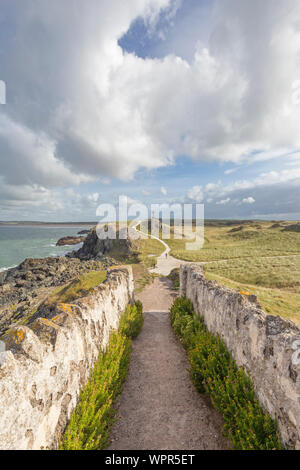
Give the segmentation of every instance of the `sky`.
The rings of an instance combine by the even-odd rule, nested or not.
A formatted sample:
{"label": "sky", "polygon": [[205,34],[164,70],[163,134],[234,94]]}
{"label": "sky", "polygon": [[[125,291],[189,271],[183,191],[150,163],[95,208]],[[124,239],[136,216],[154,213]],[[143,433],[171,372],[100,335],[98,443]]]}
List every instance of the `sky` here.
{"label": "sky", "polygon": [[0,104],[0,220],[97,221],[96,209],[102,203],[117,203],[119,196],[126,195],[130,202],[153,203],[204,203],[206,218],[267,219],[300,220],[300,4],[297,0],[146,0],[7,0],[0,1],[0,80],[6,84],[6,104]]}

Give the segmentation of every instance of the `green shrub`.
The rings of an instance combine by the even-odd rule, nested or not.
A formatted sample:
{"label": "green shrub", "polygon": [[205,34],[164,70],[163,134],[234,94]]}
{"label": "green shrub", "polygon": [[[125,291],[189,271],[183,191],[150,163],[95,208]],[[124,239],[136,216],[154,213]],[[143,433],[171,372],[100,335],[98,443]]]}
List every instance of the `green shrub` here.
{"label": "green shrub", "polygon": [[170,311],[171,315],[171,322],[173,326],[173,324],[175,320],[177,315],[181,316],[184,315],[193,315],[194,311],[192,302],[188,299],[185,297],[181,297],[176,299]]}
{"label": "green shrub", "polygon": [[140,331],[143,323],[142,308],[142,304],[138,302],[132,306],[128,306],[121,320],[119,330],[120,331],[111,333],[109,343],[105,351],[100,353],[97,361],[91,373],[88,383],[82,388],[77,406],[73,412],[64,434],[60,441],[60,450],[101,450],[108,446],[110,429],[115,420],[116,409],[114,405],[119,394],[121,393],[123,384],[127,376],[130,362],[131,345],[132,339],[136,337]]}
{"label": "green shrub", "polygon": [[185,298],[178,298],[174,303],[171,309],[171,323],[176,333],[187,350],[191,368],[190,373],[191,379],[199,393],[205,393],[209,395],[214,406],[222,415],[225,422],[224,433],[231,441],[236,450],[262,450],[283,449],[278,433],[277,424],[268,414],[264,412],[256,397],[251,379],[246,374],[243,369],[238,369],[233,358],[220,337],[216,337],[207,330],[201,317],[195,313],[191,307],[191,302]]}
{"label": "green shrub", "polygon": [[127,306],[124,314],[120,322],[120,326],[119,328],[121,333],[133,339],[137,337],[141,330],[143,325],[143,314],[142,312],[143,308],[142,303],[138,301],[132,306]]}
{"label": "green shrub", "polygon": [[180,287],[180,281],[179,268],[174,268],[167,277],[172,281],[173,285],[173,289],[178,291]]}

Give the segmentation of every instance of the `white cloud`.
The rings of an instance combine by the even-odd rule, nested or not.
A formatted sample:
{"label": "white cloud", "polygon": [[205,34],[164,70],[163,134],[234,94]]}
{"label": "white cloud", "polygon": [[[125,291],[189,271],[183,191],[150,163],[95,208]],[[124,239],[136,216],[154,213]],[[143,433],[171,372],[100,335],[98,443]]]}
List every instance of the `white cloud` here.
{"label": "white cloud", "polygon": [[91,194],[87,196],[89,201],[96,203],[99,201],[100,195],[99,193],[95,193]]}
{"label": "white cloud", "polygon": [[210,183],[206,184],[205,188],[204,189],[206,193],[213,193],[220,187],[221,183],[222,182],[217,182],[219,183]]}
{"label": "white cloud", "polygon": [[197,201],[195,202],[201,203],[203,200],[203,190],[202,186],[193,186],[187,193],[187,198],[192,201]]}
{"label": "white cloud", "polygon": [[35,184],[49,186],[60,186],[69,184],[77,184],[90,181],[93,177],[80,174],[76,174],[71,171],[64,162],[59,160],[55,154],[55,141],[52,140],[43,132],[36,133],[27,127],[18,123],[5,115],[0,113],[0,164],[1,172],[7,183],[16,185],[21,184]]}
{"label": "white cloud", "polygon": [[166,196],[167,194],[167,189],[166,188],[162,186],[160,190],[161,190],[162,195]]}
{"label": "white cloud", "polygon": [[225,175],[229,175],[234,173],[239,169],[237,168],[233,168],[226,170],[224,173]]}
{"label": "white cloud", "polygon": [[[208,184],[205,188],[205,192],[211,196],[215,197],[220,197],[229,195],[234,192],[239,191],[255,190],[258,188],[265,188],[274,186],[279,185],[298,185],[300,177],[300,167],[296,168],[277,171],[264,172],[260,174],[256,177],[251,180],[238,180],[228,185],[223,185],[221,181],[217,184]],[[250,199],[247,197],[246,200]]]}
{"label": "white cloud", "polygon": [[255,199],[252,197],[247,197],[249,198],[245,198],[241,201],[245,204],[253,204],[255,203]]}
{"label": "white cloud", "polygon": [[[55,0],[45,2],[9,0],[0,10],[6,27],[0,30],[1,52],[1,73],[8,85],[7,104],[0,109],[0,172],[5,193],[10,200],[23,200],[38,204],[37,195],[45,199],[52,193],[53,204],[63,205],[55,189],[101,179],[104,184],[110,176],[128,181],[141,167],[149,170],[169,165],[181,154],[199,161],[265,161],[277,158],[288,159],[296,168],[264,173],[251,180],[240,180],[230,185],[210,184],[203,188],[195,185],[186,197],[201,203],[205,194],[210,201],[217,198],[224,202],[234,192],[293,182],[300,176],[295,152],[300,149],[300,106],[295,96],[300,76],[299,52],[300,48],[300,3],[296,0],[271,0],[242,2],[238,0],[216,0],[212,18],[210,39],[206,44],[195,40],[193,57],[187,59],[171,54],[159,59],[143,58],[123,52],[118,41],[136,18],[142,17],[151,34],[155,34],[161,10],[169,8],[167,16],[171,22],[181,2],[173,0],[89,0],[88,4],[74,0]],[[96,202],[91,195],[81,198],[92,204]],[[193,39],[197,37],[199,25],[194,23]]]}
{"label": "white cloud", "polygon": [[[300,19],[300,4],[295,0],[287,0],[283,3],[272,0],[244,2],[237,0],[216,0],[209,46],[197,43],[193,59],[190,63],[172,54],[162,59],[142,59],[132,54],[124,54],[117,41],[128,29],[132,21],[139,16],[144,17],[147,24],[154,25],[161,9],[171,6],[170,19],[178,7],[177,2],[170,0],[101,0],[90,0],[88,5],[74,0],[43,2],[13,0],[6,4],[8,19],[18,25],[15,36],[2,34],[3,52],[2,63],[9,82],[10,104],[4,108],[9,117],[2,117],[1,154],[14,141],[20,158],[31,153],[26,172],[13,177],[10,166],[0,164],[5,180],[20,184],[29,180],[30,173],[36,183],[52,184],[57,175],[58,184],[107,175],[129,180],[140,167],[151,169],[167,165],[178,155],[186,155],[198,160],[240,161],[247,157],[258,160],[272,158],[300,147],[300,136],[298,125],[300,118],[300,106],[295,104],[293,84],[300,76],[300,65],[297,59],[300,46],[300,32],[297,26]],[[35,150],[42,154],[42,147],[47,158],[46,165],[41,157],[35,158]],[[31,136],[23,148],[21,130]],[[10,134],[6,129],[4,120],[10,123]]]}
{"label": "white cloud", "polygon": [[129,196],[124,195],[118,196],[120,195],[116,195],[116,201],[118,204],[120,200],[124,205],[127,202],[128,205],[140,204],[141,203],[140,201]]}
{"label": "white cloud", "polygon": [[[1,65],[9,83],[8,104],[0,110],[0,154],[5,158],[8,151],[19,161],[25,157],[27,161],[24,170],[13,174],[13,168],[19,166],[14,162],[0,162],[1,170],[5,180],[14,184],[23,184],[29,181],[39,184],[54,185],[78,184],[83,181],[114,176],[125,180],[132,177],[139,167],[156,168],[169,162],[171,157],[163,154],[163,150],[146,129],[147,124],[143,116],[146,104],[141,101],[149,80],[152,80],[151,67],[155,68],[155,63],[144,61],[132,55],[126,55],[118,45],[118,40],[128,29],[135,18],[143,16],[149,25],[154,23],[160,11],[172,4],[171,0],[130,0],[126,1],[90,0],[88,7],[84,2],[54,0],[37,4],[34,0],[27,0],[21,3],[13,0],[6,4],[1,13],[8,22],[6,32],[0,33],[3,50]],[[8,27],[16,31],[15,35],[7,35]]]}
{"label": "white cloud", "polygon": [[227,199],[224,199],[216,203],[218,205],[226,205],[232,200],[229,198],[225,198]]}

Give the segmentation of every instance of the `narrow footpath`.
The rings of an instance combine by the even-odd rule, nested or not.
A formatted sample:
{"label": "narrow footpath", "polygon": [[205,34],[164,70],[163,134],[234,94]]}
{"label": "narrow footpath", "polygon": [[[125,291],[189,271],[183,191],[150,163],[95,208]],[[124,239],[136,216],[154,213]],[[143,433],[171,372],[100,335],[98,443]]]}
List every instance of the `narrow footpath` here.
{"label": "narrow footpath", "polygon": [[153,284],[146,287],[142,293],[137,296],[142,302],[144,307],[144,324],[141,334],[134,342],[129,375],[119,402],[119,418],[113,428],[111,436],[112,440],[110,450],[211,450],[220,450],[228,448],[227,442],[222,435],[223,422],[219,414],[215,411],[207,398],[198,394],[191,383],[188,372],[189,366],[184,349],[176,337],[171,327],[168,311],[176,295],[171,288],[170,281],[165,278],[156,278]]}

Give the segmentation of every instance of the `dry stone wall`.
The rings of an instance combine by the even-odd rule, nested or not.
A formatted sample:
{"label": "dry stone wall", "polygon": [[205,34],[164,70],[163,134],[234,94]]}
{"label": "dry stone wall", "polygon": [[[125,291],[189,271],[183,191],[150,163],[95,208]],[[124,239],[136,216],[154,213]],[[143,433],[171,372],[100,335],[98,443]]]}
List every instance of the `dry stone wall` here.
{"label": "dry stone wall", "polygon": [[60,305],[51,320],[39,318],[31,328],[21,327],[14,329],[7,339],[0,355],[0,449],[53,449],[57,447],[58,437],[65,427],[71,412],[76,405],[81,387],[87,381],[90,371],[98,356],[99,351],[107,345],[111,330],[118,328],[120,317],[127,304],[133,301],[133,280],[131,268],[123,268],[110,272],[106,281],[97,287],[87,296],[69,305]]}
{"label": "dry stone wall", "polygon": [[180,272],[180,289],[181,295],[186,295],[192,302],[196,311],[201,314],[209,330],[223,339],[238,365],[244,368],[251,377],[258,397],[264,409],[268,411],[272,417],[277,419],[283,442],[287,448],[293,448],[300,449],[300,330],[294,323],[275,316],[267,315],[260,306],[255,296],[248,296],[221,286],[217,283],[206,279],[202,268],[198,265],[182,265]]}

